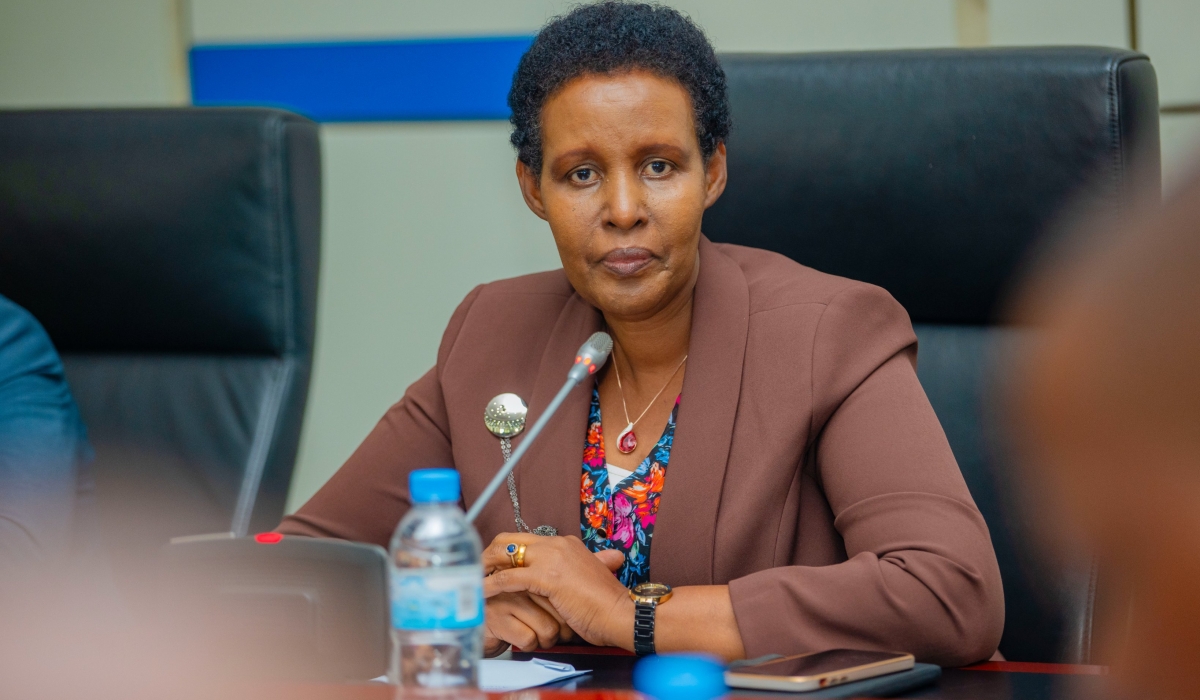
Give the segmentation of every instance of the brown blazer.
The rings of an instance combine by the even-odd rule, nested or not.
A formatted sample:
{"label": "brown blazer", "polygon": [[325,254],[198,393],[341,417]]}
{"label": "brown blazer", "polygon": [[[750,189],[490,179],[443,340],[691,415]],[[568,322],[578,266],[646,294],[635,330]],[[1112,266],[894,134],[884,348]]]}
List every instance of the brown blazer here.
{"label": "brown blazer", "polygon": [[[702,240],[688,363],[671,459],[653,536],[650,579],[675,585],[727,584],[747,656],[846,647],[910,651],[920,659],[950,666],[985,659],[996,650],[1003,626],[1002,584],[987,528],[968,491],[946,438],[915,374],[916,340],[905,310],[881,288],[817,272],[771,252]],[[460,471],[466,504],[472,504],[502,462],[498,441],[483,425],[484,406],[495,394],[514,392],[527,400],[532,423],[562,384],[580,343],[603,326],[601,314],[576,294],[561,269],[477,286],[464,300],[448,322],[434,368],[414,383],[328,483],[280,528],[282,532],[386,544],[409,504],[406,486],[410,469],[450,465]],[[590,391],[575,390],[516,472],[523,517],[531,526],[550,524],[564,534],[580,533],[580,477]],[[484,542],[515,529],[511,504],[501,488],[476,521]]]}

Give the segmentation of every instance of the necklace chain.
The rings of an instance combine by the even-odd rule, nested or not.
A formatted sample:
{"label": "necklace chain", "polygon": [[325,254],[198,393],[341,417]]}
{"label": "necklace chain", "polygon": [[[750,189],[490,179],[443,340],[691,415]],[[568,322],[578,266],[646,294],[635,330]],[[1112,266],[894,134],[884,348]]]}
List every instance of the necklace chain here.
{"label": "necklace chain", "polygon": [[[510,472],[507,481],[508,489],[513,508],[515,522],[518,532],[529,533],[541,536],[557,536],[557,529],[546,524],[531,529],[522,517],[514,473]],[[501,441],[501,449],[506,463],[511,457],[511,439],[505,436]]]}
{"label": "necklace chain", "polygon": [[[554,536],[558,533],[554,527],[544,525],[531,529],[522,517],[515,480],[515,476],[511,471],[507,480],[508,489],[514,512],[514,518],[518,532],[530,532],[535,535],[546,536]],[[665,390],[688,358],[686,354],[663,386],[635,421],[630,421],[626,404],[619,372],[618,363],[614,360],[613,365],[617,380],[624,413],[627,421],[631,427],[641,420]],[[511,442],[509,438],[501,438],[501,450],[506,463],[511,457]]]}
{"label": "necklace chain", "polygon": [[624,412],[627,423],[631,427],[635,426],[637,422],[641,420],[669,385],[675,376],[686,361],[688,357],[685,353],[684,357],[665,383],[636,420],[630,420],[619,372],[619,363],[614,360],[613,367],[615,372]]}

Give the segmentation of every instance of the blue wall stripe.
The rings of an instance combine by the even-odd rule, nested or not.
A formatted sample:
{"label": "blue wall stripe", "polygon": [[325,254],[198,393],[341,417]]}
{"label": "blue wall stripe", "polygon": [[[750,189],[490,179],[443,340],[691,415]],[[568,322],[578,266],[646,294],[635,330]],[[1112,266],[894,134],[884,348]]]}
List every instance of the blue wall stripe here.
{"label": "blue wall stripe", "polygon": [[189,53],[193,104],[207,106],[280,106],[324,122],[361,121],[508,119],[506,98],[517,63],[532,41],[532,37],[450,39],[299,44],[194,46]]}

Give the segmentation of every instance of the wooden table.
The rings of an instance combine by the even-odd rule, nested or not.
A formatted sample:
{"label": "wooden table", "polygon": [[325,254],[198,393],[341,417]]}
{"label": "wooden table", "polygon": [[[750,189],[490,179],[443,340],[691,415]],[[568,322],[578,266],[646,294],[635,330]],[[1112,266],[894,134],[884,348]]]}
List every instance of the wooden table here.
{"label": "wooden table", "polygon": [[[1006,662],[988,662],[964,668],[945,669],[938,682],[898,697],[946,700],[1049,700],[1067,697],[1068,693],[1079,692],[1079,697],[1096,697],[1103,686],[1108,669],[1100,666]],[[563,682],[563,687],[546,687],[512,693],[487,695],[492,699],[521,700],[634,700],[639,697],[631,691],[633,667],[637,659],[625,653],[541,653],[536,655],[573,664],[580,669],[592,669],[591,675]],[[395,688],[380,684],[352,684],[348,685],[296,686],[272,689],[254,696],[261,700],[394,700]],[[800,695],[733,690],[729,698],[769,697],[782,698],[804,698]],[[513,658],[526,659],[530,654],[515,654]]]}

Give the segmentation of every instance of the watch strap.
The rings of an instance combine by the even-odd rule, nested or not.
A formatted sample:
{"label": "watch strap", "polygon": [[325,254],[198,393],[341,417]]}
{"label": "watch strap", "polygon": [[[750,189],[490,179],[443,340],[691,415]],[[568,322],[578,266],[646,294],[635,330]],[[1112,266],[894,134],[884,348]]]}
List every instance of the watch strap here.
{"label": "watch strap", "polygon": [[634,651],[639,656],[645,656],[655,654],[655,622],[657,601],[635,601],[634,637]]}

